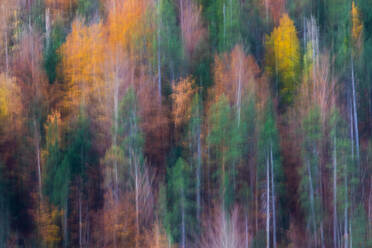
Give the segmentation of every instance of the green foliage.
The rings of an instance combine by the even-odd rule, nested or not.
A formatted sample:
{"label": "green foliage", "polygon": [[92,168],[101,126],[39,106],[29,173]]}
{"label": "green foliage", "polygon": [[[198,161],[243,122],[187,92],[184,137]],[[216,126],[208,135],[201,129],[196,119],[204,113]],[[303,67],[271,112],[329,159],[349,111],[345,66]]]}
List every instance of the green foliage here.
{"label": "green foliage", "polygon": [[[154,42],[155,46],[154,49],[157,50],[158,55],[160,58],[161,69],[163,74],[163,81],[166,80],[172,81],[177,79],[180,75],[182,68],[182,63],[183,51],[181,42],[180,37],[181,36],[180,29],[177,24],[177,18],[173,1],[169,0],[159,0],[157,6],[157,10],[158,14],[157,16],[158,28],[157,32],[158,32],[155,36],[156,42]],[[156,58],[156,65],[158,62],[158,58]]]}
{"label": "green foliage", "polygon": [[54,83],[57,77],[57,66],[60,62],[61,60],[61,56],[59,52],[58,51],[59,48],[63,43],[65,39],[65,34],[63,28],[63,23],[59,22],[57,22],[53,27],[51,31],[51,35],[49,44],[46,44],[46,47],[44,53],[44,67],[49,80],[49,83]]}
{"label": "green foliage", "polygon": [[235,178],[236,171],[235,166],[241,153],[240,145],[242,136],[239,135],[239,131],[234,112],[231,107],[226,97],[222,95],[215,104],[212,105],[209,114],[209,121],[208,119],[209,130],[207,142],[211,150],[211,154],[215,164],[217,167],[215,176],[219,181],[219,187],[221,199],[224,206],[228,209],[232,206],[234,199],[234,189],[231,181]]}
{"label": "green foliage", "polygon": [[169,230],[174,242],[180,242],[182,234],[182,228],[183,220],[185,226],[186,234],[189,238],[195,230],[195,221],[194,208],[195,204],[194,199],[194,193],[192,181],[192,172],[191,168],[183,158],[178,158],[177,162],[173,167],[168,169],[168,211],[165,219]]}
{"label": "green foliage", "polygon": [[128,90],[126,94],[121,101],[119,107],[118,133],[119,135],[119,144],[124,152],[124,157],[127,159],[133,161],[129,163],[136,163],[141,165],[143,161],[143,154],[144,138],[142,132],[140,128],[140,121],[138,112],[139,108],[136,95],[134,90],[131,86]]}
{"label": "green foliage", "polygon": [[85,18],[86,18],[87,21],[90,21],[93,16],[98,12],[100,8],[100,4],[101,4],[99,0],[78,0],[77,3],[77,13],[81,16]]}
{"label": "green foliage", "polygon": [[317,230],[319,223],[323,217],[322,214],[323,206],[321,201],[321,197],[319,185],[320,185],[319,180],[321,180],[319,156],[320,152],[320,142],[322,137],[320,119],[320,109],[317,107],[311,109],[303,121],[303,145],[302,150],[303,166],[300,171],[301,179],[300,189],[301,195],[300,194],[301,204],[305,210],[307,222],[310,228],[313,232]]}
{"label": "green foliage", "polygon": [[210,37],[212,42],[213,42],[212,47],[221,52],[229,50],[233,48],[237,42],[241,41],[240,26],[240,0],[216,0],[209,4],[207,11],[207,18],[209,22]]}

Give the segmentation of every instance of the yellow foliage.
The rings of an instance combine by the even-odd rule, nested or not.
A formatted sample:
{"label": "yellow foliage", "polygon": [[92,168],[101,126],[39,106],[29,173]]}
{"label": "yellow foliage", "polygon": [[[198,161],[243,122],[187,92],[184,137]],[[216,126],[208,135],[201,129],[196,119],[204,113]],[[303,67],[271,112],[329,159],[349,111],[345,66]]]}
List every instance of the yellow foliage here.
{"label": "yellow foliage", "polygon": [[61,120],[61,116],[60,112],[56,111],[53,111],[52,113],[48,115],[47,122],[45,126],[46,136],[46,144],[49,145],[54,145],[55,143],[59,143],[61,138],[61,129],[60,129],[62,121]]}
{"label": "yellow foliage", "polygon": [[299,71],[300,59],[300,51],[299,38],[298,40],[296,29],[293,22],[286,13],[280,18],[279,26],[275,28],[269,37],[267,37],[266,44],[267,51],[266,52],[266,61],[270,73],[279,76],[281,82],[280,89],[281,97],[282,95],[284,101],[288,103],[292,101],[293,94],[296,88],[298,71]]}
{"label": "yellow foliage", "polygon": [[[147,19],[151,1],[147,0],[130,0],[124,1],[114,0],[107,4],[108,8],[107,19],[105,23],[99,23],[88,26],[84,25],[82,21],[76,20],[72,25],[72,32],[67,36],[66,41],[60,48],[60,53],[62,56],[62,63],[60,68],[67,84],[65,91],[67,96],[62,105],[67,111],[73,109],[79,109],[77,106],[81,104],[87,106],[91,103],[98,103],[104,109],[95,109],[96,114],[104,113],[110,99],[110,93],[114,87],[112,83],[120,77],[128,77],[126,70],[132,70],[128,65],[134,67],[136,64],[136,57],[144,53],[139,51],[151,51],[151,43],[152,28]],[[128,82],[130,80],[123,80],[120,78],[120,84]]]}
{"label": "yellow foliage", "polygon": [[362,35],[363,25],[360,19],[359,9],[356,6],[354,0],[352,3],[351,18],[352,16],[352,37],[353,49],[357,49],[359,50],[361,46],[361,39]]}
{"label": "yellow foliage", "polygon": [[40,233],[41,236],[43,241],[47,246],[48,247],[58,247],[58,245],[61,240],[61,229],[59,225],[58,224],[63,213],[63,211],[52,205],[49,206],[49,204],[45,202],[42,202],[41,205],[40,216],[38,219],[38,225]]}
{"label": "yellow foliage", "polygon": [[128,0],[124,1],[114,0],[108,14],[108,20],[105,28],[106,28],[108,35],[108,41],[115,53],[123,52],[132,56],[136,55],[135,50],[136,47],[143,48],[142,45],[149,45],[141,43],[145,40],[149,41],[151,37],[145,37],[151,34],[152,29],[148,20],[146,20],[148,10],[150,6],[150,1],[146,0]]}
{"label": "yellow foliage", "polygon": [[21,98],[20,96],[21,92],[14,79],[9,77],[4,74],[0,74],[0,119],[1,123],[6,125],[6,121],[12,122],[13,127],[17,118],[21,114],[22,108]]}
{"label": "yellow foliage", "polygon": [[65,43],[61,46],[60,51],[62,55],[62,66],[63,74],[67,83],[67,98],[64,107],[68,107],[75,106],[81,103],[86,104],[88,103],[89,97],[98,98],[104,93],[104,70],[103,66],[105,58],[104,41],[102,23],[94,24],[87,27],[79,20],[72,23],[72,31],[67,38]]}
{"label": "yellow foliage", "polygon": [[195,90],[194,88],[193,90],[194,81],[191,77],[187,77],[187,78],[182,79],[174,86],[173,87],[173,92],[171,96],[171,97],[173,101],[173,110],[172,112],[176,127],[177,126],[179,126],[185,123],[190,119],[191,115],[191,104]]}

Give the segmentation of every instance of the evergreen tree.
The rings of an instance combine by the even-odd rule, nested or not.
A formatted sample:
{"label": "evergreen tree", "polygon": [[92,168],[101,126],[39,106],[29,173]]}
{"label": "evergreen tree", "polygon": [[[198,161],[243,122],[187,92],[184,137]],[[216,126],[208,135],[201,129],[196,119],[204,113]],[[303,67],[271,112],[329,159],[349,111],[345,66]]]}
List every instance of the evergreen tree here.
{"label": "evergreen tree", "polygon": [[168,204],[169,208],[166,217],[167,224],[174,242],[179,244],[183,248],[188,247],[188,241],[193,233],[196,219],[194,213],[195,198],[192,180],[193,177],[191,168],[186,161],[179,157],[176,163],[172,168],[169,168],[168,175]]}

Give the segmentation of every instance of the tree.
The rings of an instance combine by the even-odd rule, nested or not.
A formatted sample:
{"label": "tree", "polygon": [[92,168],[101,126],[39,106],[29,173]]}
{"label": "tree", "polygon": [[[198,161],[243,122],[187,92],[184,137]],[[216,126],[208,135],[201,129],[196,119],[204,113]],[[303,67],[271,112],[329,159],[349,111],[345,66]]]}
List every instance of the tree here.
{"label": "tree", "polygon": [[268,72],[270,73],[275,80],[274,91],[278,94],[279,92],[280,99],[282,104],[288,104],[292,103],[294,94],[297,88],[299,71],[300,69],[300,47],[296,29],[293,22],[287,14],[283,14],[279,22],[279,26],[274,29],[270,36],[266,37],[266,52],[265,59]]}
{"label": "tree", "polygon": [[51,37],[49,41],[47,39],[46,44],[44,51],[44,67],[46,71],[49,81],[49,83],[54,83],[57,77],[57,66],[60,62],[61,58],[60,53],[59,55],[58,50],[64,41],[65,37],[65,35],[63,29],[62,23],[58,22],[56,22],[51,31]]}
{"label": "tree", "polygon": [[35,169],[38,180],[38,187],[37,191],[40,198],[42,195],[42,170],[41,166],[42,126],[42,121],[45,117],[44,115],[47,104],[47,83],[46,76],[42,69],[42,43],[37,32],[31,29],[25,32],[20,40],[20,44],[15,53],[13,63],[13,72],[18,84],[21,89],[22,95],[21,99],[24,106],[28,106],[25,116],[27,119],[27,135],[32,144],[34,156],[31,163],[35,163]]}
{"label": "tree", "polygon": [[263,207],[265,210],[265,216],[266,222],[265,226],[266,240],[266,247],[270,247],[271,241],[272,240],[273,247],[277,246],[280,227],[285,223],[280,222],[286,214],[281,210],[283,202],[281,200],[283,196],[283,182],[282,169],[279,151],[279,137],[272,108],[272,104],[269,99],[266,104],[265,109],[260,121],[261,124],[259,140],[259,161],[260,167],[258,170],[258,182],[261,186],[261,188],[265,188],[264,193],[265,198]]}
{"label": "tree", "polygon": [[201,6],[197,6],[193,1],[180,0],[180,14],[181,32],[185,51],[184,53],[187,57],[192,58],[194,53],[197,49],[199,44],[204,38],[206,31],[203,27],[201,16]]}
{"label": "tree", "polygon": [[105,95],[103,80],[104,80],[103,67],[104,58],[103,35],[102,24],[100,23],[87,27],[83,25],[82,21],[77,20],[72,25],[72,32],[67,36],[66,41],[60,48],[60,52],[62,57],[62,68],[61,68],[66,84],[65,88],[66,94],[65,99],[62,104],[63,112],[69,112],[78,110],[79,105],[87,106],[91,100],[102,99]]}
{"label": "tree", "polygon": [[192,228],[194,225],[195,221],[193,213],[194,202],[192,201],[193,197],[192,180],[191,182],[192,173],[191,168],[182,158],[178,158],[176,164],[169,170],[168,175],[169,179],[168,183],[169,209],[166,219],[169,226],[169,230],[171,230],[171,235],[173,239],[173,242],[179,243],[180,247],[184,248],[188,246],[189,239],[192,233]]}
{"label": "tree", "polygon": [[159,0],[157,6],[157,34],[156,41],[157,59],[158,87],[159,95],[162,96],[163,85],[163,81],[166,82],[166,80],[173,82],[180,76],[182,64],[182,60],[183,54],[181,42],[181,31],[177,24],[177,20],[174,3],[170,0]]}
{"label": "tree", "polygon": [[171,96],[171,97],[173,101],[173,109],[172,113],[176,127],[177,127],[181,126],[189,121],[191,117],[191,102],[192,104],[193,97],[195,90],[193,89],[195,82],[191,77],[187,77],[189,78],[181,79],[173,88],[173,92]]}
{"label": "tree", "polygon": [[215,58],[214,75],[215,85],[213,89],[212,96],[216,99],[223,94],[227,96],[230,103],[236,109],[238,126],[240,125],[241,105],[244,98],[250,95],[253,95],[255,91],[255,82],[259,72],[259,68],[252,56],[246,56],[241,45],[236,45],[230,54],[224,54],[220,57],[216,56]]}
{"label": "tree", "polygon": [[218,0],[213,2],[208,6],[207,13],[207,18],[209,22],[210,39],[213,41],[212,47],[217,50],[221,52],[226,51],[233,48],[240,39],[240,1],[234,0]]}
{"label": "tree", "polygon": [[234,200],[232,184],[229,180],[234,178],[236,172],[234,166],[227,166],[230,165],[234,165],[241,151],[239,150],[240,138],[237,126],[230,106],[226,97],[223,94],[211,107],[209,110],[209,118],[208,122],[209,130],[207,138],[207,142],[211,153],[211,160],[214,162],[208,166],[214,165],[215,175],[217,177],[217,181],[219,185],[219,194],[221,203],[224,209],[229,209]]}

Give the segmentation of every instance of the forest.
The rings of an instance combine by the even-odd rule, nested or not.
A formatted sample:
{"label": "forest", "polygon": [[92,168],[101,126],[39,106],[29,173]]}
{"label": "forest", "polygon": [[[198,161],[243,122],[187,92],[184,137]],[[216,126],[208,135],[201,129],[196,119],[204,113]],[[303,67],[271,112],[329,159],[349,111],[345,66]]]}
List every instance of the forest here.
{"label": "forest", "polygon": [[0,0],[0,248],[26,247],[55,248],[59,247],[150,248],[372,248],[372,0]]}

